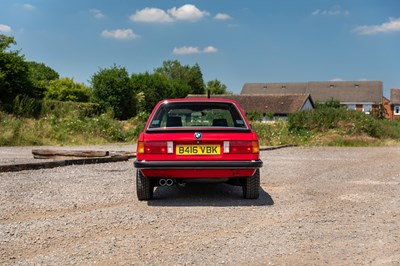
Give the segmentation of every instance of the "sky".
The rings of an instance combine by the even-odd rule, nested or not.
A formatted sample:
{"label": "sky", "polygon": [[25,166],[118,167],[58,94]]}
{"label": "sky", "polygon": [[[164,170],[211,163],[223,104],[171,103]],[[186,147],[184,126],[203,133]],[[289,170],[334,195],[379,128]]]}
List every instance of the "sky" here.
{"label": "sky", "polygon": [[19,49],[28,61],[41,62],[57,71],[61,77],[69,77],[89,85],[91,77],[101,69],[117,66],[125,67],[130,74],[152,72],[166,60],[177,60],[184,65],[199,64],[205,82],[217,79],[227,86],[228,91],[239,93],[246,82],[285,82],[382,80],[384,89],[384,96],[389,97],[391,88],[400,88],[400,1],[396,0],[232,0],[171,1],[161,0],[71,0],[65,1],[43,0],[0,0],[0,33],[14,37],[17,43],[11,50]]}

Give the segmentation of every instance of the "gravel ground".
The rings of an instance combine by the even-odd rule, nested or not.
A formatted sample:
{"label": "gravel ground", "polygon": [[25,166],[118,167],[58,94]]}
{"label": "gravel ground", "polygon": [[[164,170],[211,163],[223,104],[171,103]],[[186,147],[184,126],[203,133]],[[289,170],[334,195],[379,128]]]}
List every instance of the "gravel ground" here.
{"label": "gravel ground", "polygon": [[242,200],[241,188],[220,184],[215,185],[193,184],[185,187],[157,188],[155,192],[155,200],[147,202],[136,201],[133,161],[115,163],[66,167],[31,171],[0,173],[0,265],[30,265],[34,264],[57,265],[120,264],[149,265],[314,265],[400,265],[400,147],[381,147],[377,148],[289,148],[261,152],[264,163],[262,171],[260,200]]}

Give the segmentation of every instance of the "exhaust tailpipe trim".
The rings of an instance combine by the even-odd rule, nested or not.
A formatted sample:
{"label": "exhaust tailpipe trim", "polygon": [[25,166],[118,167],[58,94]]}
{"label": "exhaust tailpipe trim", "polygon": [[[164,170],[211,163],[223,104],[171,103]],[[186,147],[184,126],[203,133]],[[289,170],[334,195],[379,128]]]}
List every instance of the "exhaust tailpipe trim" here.
{"label": "exhaust tailpipe trim", "polygon": [[160,179],[159,182],[160,186],[165,186],[167,183],[166,179]]}
{"label": "exhaust tailpipe trim", "polygon": [[169,186],[175,185],[174,184],[174,180],[170,179],[167,179],[166,181],[166,185]]}

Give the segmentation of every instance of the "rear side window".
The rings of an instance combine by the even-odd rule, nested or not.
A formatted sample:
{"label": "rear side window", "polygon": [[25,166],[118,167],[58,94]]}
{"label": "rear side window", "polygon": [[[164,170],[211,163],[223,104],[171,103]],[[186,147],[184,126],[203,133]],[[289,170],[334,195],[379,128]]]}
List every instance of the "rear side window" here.
{"label": "rear side window", "polygon": [[231,103],[219,102],[212,103],[208,102],[172,102],[168,103],[161,105],[152,118],[148,129],[183,128],[203,127],[212,128],[238,128],[247,129],[247,126],[241,114],[235,105]]}

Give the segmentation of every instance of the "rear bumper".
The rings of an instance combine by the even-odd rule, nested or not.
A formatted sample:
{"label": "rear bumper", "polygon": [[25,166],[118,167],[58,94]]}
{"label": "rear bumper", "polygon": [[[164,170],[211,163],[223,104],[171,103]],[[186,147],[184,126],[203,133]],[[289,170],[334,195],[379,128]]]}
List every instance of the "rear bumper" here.
{"label": "rear bumper", "polygon": [[161,169],[257,169],[262,167],[264,163],[260,160],[246,161],[137,161],[137,159],[134,163],[135,168],[142,169],[154,169],[152,170]]}

